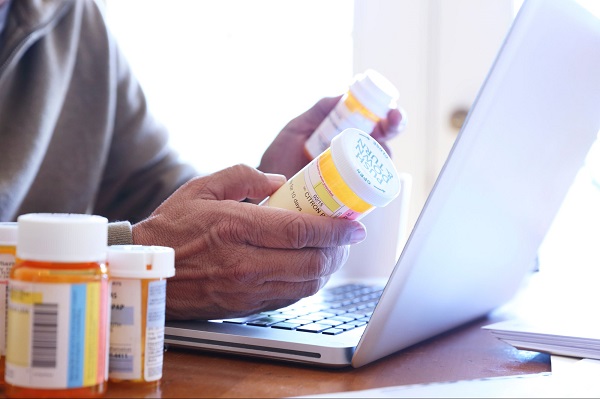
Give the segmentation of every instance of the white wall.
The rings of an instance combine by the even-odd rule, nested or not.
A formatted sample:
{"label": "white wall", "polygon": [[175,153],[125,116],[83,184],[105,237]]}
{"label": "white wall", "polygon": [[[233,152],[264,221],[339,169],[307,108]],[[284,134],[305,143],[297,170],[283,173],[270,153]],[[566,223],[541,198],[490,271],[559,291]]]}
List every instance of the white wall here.
{"label": "white wall", "polygon": [[400,103],[407,111],[409,123],[405,133],[391,144],[395,163],[400,171],[407,172],[413,176],[413,184],[409,226],[415,221],[437,176],[458,131],[450,125],[450,116],[456,110],[468,110],[497,52],[513,18],[513,0],[355,0],[354,65],[356,70],[361,70],[369,66],[379,70],[397,85],[401,94]]}
{"label": "white wall", "polygon": [[301,2],[276,0],[213,0],[209,1],[187,0],[106,0],[108,20],[144,88],[154,111],[170,129],[173,144],[186,160],[194,164],[203,172],[212,172],[239,162],[257,166],[263,152],[274,137],[287,122],[313,105],[319,98],[343,93],[352,77],[352,29],[353,3],[346,0],[305,0]]}

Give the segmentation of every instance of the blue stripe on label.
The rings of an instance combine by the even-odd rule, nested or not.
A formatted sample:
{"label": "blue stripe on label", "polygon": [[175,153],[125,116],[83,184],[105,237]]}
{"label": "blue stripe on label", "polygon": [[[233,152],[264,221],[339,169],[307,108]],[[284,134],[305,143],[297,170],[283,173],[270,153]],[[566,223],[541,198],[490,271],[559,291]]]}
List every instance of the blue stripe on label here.
{"label": "blue stripe on label", "polygon": [[85,331],[85,317],[87,288],[85,284],[73,284],[71,288],[71,303],[69,341],[68,369],[67,384],[68,388],[79,387],[83,386]]}
{"label": "blue stripe on label", "polygon": [[135,310],[133,306],[129,306],[117,305],[113,304],[111,311],[111,320],[110,318],[111,325],[123,325],[134,326],[134,310]]}

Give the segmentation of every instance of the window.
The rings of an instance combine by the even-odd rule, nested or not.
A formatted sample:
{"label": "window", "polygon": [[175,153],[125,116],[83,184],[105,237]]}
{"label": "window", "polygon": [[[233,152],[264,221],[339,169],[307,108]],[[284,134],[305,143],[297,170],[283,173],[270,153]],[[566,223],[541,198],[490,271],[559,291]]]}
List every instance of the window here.
{"label": "window", "polygon": [[342,94],[352,78],[352,40],[353,2],[345,0],[307,0],[300,2],[272,0],[218,0],[208,1],[186,0],[107,0],[107,18],[112,29],[147,95],[152,110],[170,130],[172,143],[182,157],[203,172],[212,172],[240,162],[257,166],[264,151],[286,122],[306,110],[322,97]]}
{"label": "window", "polygon": [[[408,112],[409,124],[405,134],[391,145],[397,168],[414,176],[409,226],[414,223],[456,133],[447,120],[454,110],[469,107],[522,0],[363,0],[306,0],[299,2],[280,0],[170,0],[106,0],[109,23],[149,98],[151,108],[170,130],[173,146],[202,172],[212,172],[239,162],[257,166],[263,152],[284,124],[313,105],[320,97],[343,94],[355,73],[371,68],[377,69],[397,85],[401,93],[400,103]],[[553,249],[542,262],[573,269],[599,263],[600,255],[595,252],[600,236],[600,143],[592,149],[586,164],[564,204],[542,249]],[[600,16],[600,3],[596,0],[578,0],[581,4]]]}

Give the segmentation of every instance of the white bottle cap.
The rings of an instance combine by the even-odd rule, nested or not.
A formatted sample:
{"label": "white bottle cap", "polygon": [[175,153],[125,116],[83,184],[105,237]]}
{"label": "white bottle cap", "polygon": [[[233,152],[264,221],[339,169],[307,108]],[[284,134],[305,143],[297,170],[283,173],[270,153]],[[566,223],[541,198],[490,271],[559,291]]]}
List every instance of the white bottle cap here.
{"label": "white bottle cap", "polygon": [[173,248],[160,246],[126,245],[113,245],[108,248],[108,255],[107,259],[109,275],[116,278],[137,278],[141,279],[158,278],[167,278],[175,275],[174,259],[175,259]]}
{"label": "white bottle cap", "polygon": [[17,241],[17,222],[2,222],[0,225],[0,245],[7,246],[15,246]]}
{"label": "white bottle cap", "polygon": [[397,88],[392,83],[379,73],[371,69],[367,69],[364,73],[358,75],[349,88],[352,93],[360,103],[380,118],[384,118],[387,114],[390,108],[394,108],[399,95]]}
{"label": "white bottle cap", "polygon": [[394,165],[388,154],[374,138],[359,129],[350,128],[344,130],[332,140],[331,147],[332,159],[342,178],[354,193],[366,202],[378,208],[386,205],[399,195],[401,186],[398,174]]}
{"label": "white bottle cap", "polygon": [[70,263],[101,262],[106,261],[106,254],[108,231],[106,218],[94,215],[54,213],[34,213],[19,216],[17,220],[18,224],[17,257],[25,260]]}

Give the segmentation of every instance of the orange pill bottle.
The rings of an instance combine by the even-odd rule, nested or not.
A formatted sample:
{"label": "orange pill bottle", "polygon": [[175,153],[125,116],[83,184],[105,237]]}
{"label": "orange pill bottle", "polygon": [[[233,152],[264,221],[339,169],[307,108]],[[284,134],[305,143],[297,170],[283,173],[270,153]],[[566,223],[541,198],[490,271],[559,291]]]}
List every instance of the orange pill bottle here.
{"label": "orange pill bottle", "polygon": [[0,385],[4,385],[5,362],[6,346],[6,324],[7,306],[8,302],[7,297],[9,274],[15,262],[17,234],[17,222],[2,222],[0,225]]}
{"label": "orange pill bottle", "polygon": [[175,257],[173,248],[158,246],[126,245],[114,245],[109,247],[107,256],[109,273],[112,286],[111,293],[111,318],[109,360],[109,380],[111,384],[116,383],[128,385],[136,385],[138,390],[148,393],[160,385],[163,364],[165,319],[167,278],[174,276],[175,272],[174,261]]}
{"label": "orange pill bottle", "polygon": [[99,216],[72,214],[28,214],[18,217],[17,250],[16,262],[10,274],[9,293],[6,368],[6,393],[8,397],[94,397],[102,395],[105,391],[108,377],[109,285],[106,264],[107,234],[107,219]]}

